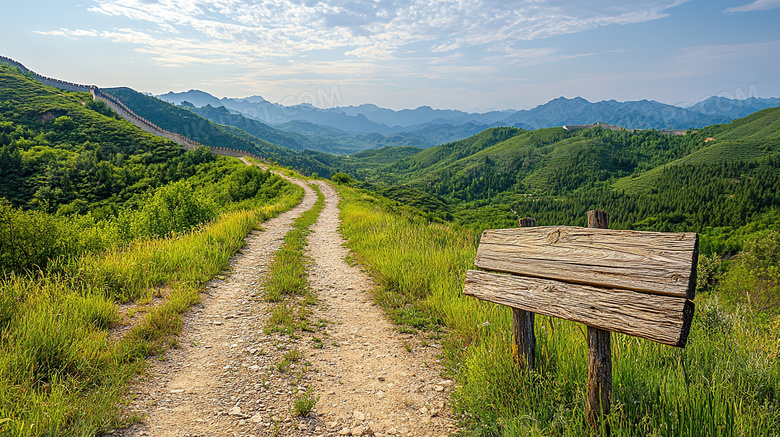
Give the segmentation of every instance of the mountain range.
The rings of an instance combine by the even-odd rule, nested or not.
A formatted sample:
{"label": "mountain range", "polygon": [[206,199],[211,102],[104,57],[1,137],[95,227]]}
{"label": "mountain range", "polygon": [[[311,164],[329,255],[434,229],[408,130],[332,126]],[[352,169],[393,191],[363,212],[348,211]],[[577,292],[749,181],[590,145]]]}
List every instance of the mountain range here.
{"label": "mountain range", "polygon": [[334,153],[347,153],[389,146],[411,146],[425,148],[466,138],[491,127],[507,126],[530,130],[567,125],[579,125],[600,122],[616,125],[629,129],[669,129],[682,130],[729,122],[763,109],[780,106],[780,98],[752,98],[741,100],[713,96],[687,108],[648,100],[620,102],[614,100],[591,102],[580,97],[570,98],[561,97],[528,110],[508,110],[473,113],[456,110],[434,109],[426,105],[414,109],[392,110],[372,104],[321,108],[308,104],[302,104],[287,106],[271,102],[260,96],[241,98],[218,98],[203,91],[192,90],[182,93],[169,92],[156,97],[173,104],[184,106],[215,122],[236,126],[250,123],[231,117],[236,115],[265,124],[264,130],[274,129],[277,135],[296,137],[300,146],[286,144],[294,149],[306,148]]}

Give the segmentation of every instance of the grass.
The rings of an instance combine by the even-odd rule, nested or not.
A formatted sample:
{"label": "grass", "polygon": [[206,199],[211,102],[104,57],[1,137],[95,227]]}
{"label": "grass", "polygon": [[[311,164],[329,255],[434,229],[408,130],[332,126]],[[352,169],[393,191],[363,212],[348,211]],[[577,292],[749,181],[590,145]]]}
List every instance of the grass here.
{"label": "grass", "polygon": [[[513,365],[511,353],[511,312],[507,307],[486,303],[461,295],[466,270],[473,265],[477,241],[472,231],[458,230],[445,225],[428,223],[418,217],[393,213],[388,204],[357,190],[340,186],[342,230],[358,260],[369,268],[381,289],[376,298],[395,321],[413,329],[445,327],[444,348],[447,370],[459,383],[453,394],[453,407],[465,435],[486,436],[538,435],[579,436],[591,434],[584,417],[587,371],[587,352],[583,326],[576,323],[537,315],[536,320],[538,370],[526,375]],[[760,320],[747,310],[726,311],[716,298],[716,294],[700,296],[687,348],[679,349],[619,334],[613,334],[613,403],[609,423],[613,436],[725,436],[738,435],[761,436],[780,435],[780,319]]]}
{"label": "grass", "polygon": [[[244,237],[261,222],[291,207],[300,201],[302,193],[299,189],[265,207],[226,213],[214,221],[191,231],[162,238],[138,240],[115,251],[87,254],[73,261],[54,264],[50,271],[23,276],[10,274],[0,281],[0,435],[17,436],[49,435],[68,436],[96,435],[135,419],[122,416],[120,410],[125,398],[129,380],[145,368],[145,358],[177,344],[175,337],[182,325],[180,314],[199,301],[203,284],[227,267],[229,258],[242,247]],[[143,321],[118,341],[109,340],[109,330],[119,319],[116,303],[147,299],[165,289],[164,302],[144,315]]]}
{"label": "grass", "polygon": [[[312,208],[306,211],[293,222],[292,228],[285,237],[284,243],[275,255],[263,284],[263,299],[276,304],[270,311],[270,316],[264,330],[265,334],[278,333],[286,335],[288,339],[293,341],[298,339],[298,331],[315,332],[315,328],[323,328],[328,324],[320,318],[312,325],[309,320],[312,313],[310,307],[316,303],[316,296],[309,290],[307,269],[311,261],[304,253],[311,227],[317,220],[324,206],[324,197],[320,189],[314,185],[310,185],[317,195],[317,199]],[[312,394],[312,390],[309,386],[305,392],[297,396],[292,405],[293,415],[307,418],[320,398]],[[275,368],[282,374],[293,373],[289,371],[294,363],[302,362],[303,368],[299,372],[298,379],[305,373],[310,363],[302,361],[302,355],[298,349],[293,349],[286,352]],[[323,348],[324,344],[320,338],[312,336],[313,348]]]}
{"label": "grass", "polygon": [[315,223],[324,205],[324,197],[318,187],[311,185],[317,195],[317,200],[311,209],[307,210],[293,222],[293,227],[285,237],[284,243],[275,255],[268,273],[264,278],[263,297],[267,302],[277,303],[271,310],[271,314],[268,322],[264,329],[267,334],[274,333],[281,333],[293,338],[297,337],[296,331],[314,332],[308,320],[312,313],[310,308],[316,301],[316,297],[309,291],[307,268],[310,261],[304,253],[311,225]]}
{"label": "grass", "polygon": [[319,396],[313,395],[311,387],[308,387],[307,390],[296,399],[293,404],[293,411],[296,416],[307,417],[311,413],[319,399]]}

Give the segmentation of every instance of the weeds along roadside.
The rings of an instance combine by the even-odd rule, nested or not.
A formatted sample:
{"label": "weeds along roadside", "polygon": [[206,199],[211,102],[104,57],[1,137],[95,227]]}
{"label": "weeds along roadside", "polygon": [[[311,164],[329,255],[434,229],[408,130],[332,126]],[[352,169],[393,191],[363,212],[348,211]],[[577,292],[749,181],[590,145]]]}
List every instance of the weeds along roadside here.
{"label": "weeds along roadside", "polygon": [[[309,288],[307,270],[312,261],[304,253],[311,227],[317,220],[324,206],[324,197],[320,189],[314,184],[309,185],[316,192],[317,200],[313,206],[294,221],[292,228],[286,235],[283,244],[274,256],[269,269],[263,280],[262,300],[274,304],[270,309],[269,317],[263,331],[268,335],[278,335],[286,338],[288,346],[294,344],[300,337],[299,332],[314,332],[318,329],[324,329],[327,323],[323,320],[313,321],[311,306],[316,304],[318,298]],[[289,378],[300,380],[310,364],[302,358],[298,348],[291,347],[276,367],[277,371]],[[318,399],[309,388],[294,400],[292,408],[294,414],[305,416],[313,409]],[[298,372],[292,372],[291,368],[294,363],[300,363]]]}
{"label": "weeds along roadside", "polygon": [[[252,202],[251,208],[224,213],[212,222],[182,233],[172,233],[162,238],[142,238],[108,251],[87,253],[72,262],[54,263],[48,271],[30,275],[8,274],[0,283],[0,434],[12,436],[47,435],[93,435],[136,419],[119,416],[129,379],[143,369],[145,358],[175,344],[182,323],[180,314],[199,301],[203,284],[228,267],[228,259],[243,246],[243,237],[265,220],[291,208],[302,200],[302,189],[295,187],[263,202]],[[143,320],[120,340],[109,340],[108,329],[121,319],[115,302],[145,303],[156,296],[162,298],[162,303],[144,314],[142,305],[134,316]]]}
{"label": "weeds along roadside", "polygon": [[[444,326],[444,356],[447,369],[458,382],[452,405],[465,435],[495,436],[512,435],[543,435],[582,436],[590,434],[584,418],[587,371],[587,355],[584,326],[572,322],[541,316],[536,317],[538,371],[526,376],[513,366],[511,354],[511,314],[508,308],[483,302],[461,295],[466,270],[472,267],[478,238],[474,233],[440,224],[432,224],[391,201],[379,199],[349,187],[337,186],[341,199],[342,232],[358,260],[367,267],[381,288],[375,298],[402,330],[425,330],[428,335]],[[716,291],[697,298],[697,309],[687,348],[678,349],[623,335],[613,335],[613,411],[610,417],[612,435],[704,436],[717,435],[780,435],[780,321],[764,323],[745,310],[727,311],[719,302]]]}

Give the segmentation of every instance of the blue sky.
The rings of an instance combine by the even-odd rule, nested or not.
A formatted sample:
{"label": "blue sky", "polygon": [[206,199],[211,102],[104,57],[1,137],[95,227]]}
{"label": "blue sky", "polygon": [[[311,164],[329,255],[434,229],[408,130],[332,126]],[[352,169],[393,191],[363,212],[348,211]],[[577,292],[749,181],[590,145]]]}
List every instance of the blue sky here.
{"label": "blue sky", "polygon": [[10,56],[43,75],[106,87],[123,86],[154,93],[200,89],[220,97],[260,95],[274,102],[312,102],[320,106],[374,104],[395,109],[427,106],[467,110],[527,109],[560,96],[580,96],[592,101],[650,99],[672,104],[691,104],[712,95],[732,97],[780,97],[780,0],[579,0],[534,0],[512,1],[488,0],[321,0],[201,0],[44,0],[29,2],[5,1],[0,29],[0,55]]}

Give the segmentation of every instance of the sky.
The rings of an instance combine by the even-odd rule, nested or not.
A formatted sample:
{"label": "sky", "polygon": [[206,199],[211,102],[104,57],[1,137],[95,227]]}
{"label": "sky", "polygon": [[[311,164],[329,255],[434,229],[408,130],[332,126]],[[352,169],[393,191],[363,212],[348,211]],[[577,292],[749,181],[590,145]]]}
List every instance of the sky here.
{"label": "sky", "polygon": [[309,103],[323,107],[370,104],[396,109],[424,106],[480,112],[496,109],[528,109],[558,97],[582,97],[592,101],[646,99],[686,106],[713,95],[734,98],[780,96],[780,0],[405,0],[197,0],[39,0],[33,1],[1,0],[0,53],[45,76],[102,87],[123,86],[156,94],[200,89],[221,98],[259,95],[271,101],[288,104]]}

